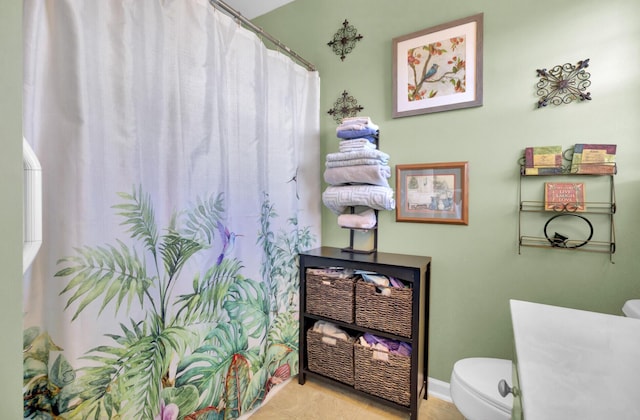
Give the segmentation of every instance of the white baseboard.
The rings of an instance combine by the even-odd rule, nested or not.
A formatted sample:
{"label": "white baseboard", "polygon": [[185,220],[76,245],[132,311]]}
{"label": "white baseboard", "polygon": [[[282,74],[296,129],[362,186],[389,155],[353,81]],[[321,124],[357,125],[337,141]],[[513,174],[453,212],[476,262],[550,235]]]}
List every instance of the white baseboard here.
{"label": "white baseboard", "polygon": [[450,391],[450,383],[442,381],[434,378],[428,377],[427,380],[427,390],[428,395],[448,402],[452,402]]}

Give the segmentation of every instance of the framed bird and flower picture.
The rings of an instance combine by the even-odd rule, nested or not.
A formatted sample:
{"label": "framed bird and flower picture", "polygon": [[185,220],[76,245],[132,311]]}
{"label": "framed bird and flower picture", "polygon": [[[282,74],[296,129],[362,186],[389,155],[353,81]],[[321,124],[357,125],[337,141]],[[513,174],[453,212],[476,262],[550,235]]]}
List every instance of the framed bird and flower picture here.
{"label": "framed bird and flower picture", "polygon": [[393,39],[393,118],[481,106],[482,102],[482,67],[483,13],[460,19],[402,36]]}

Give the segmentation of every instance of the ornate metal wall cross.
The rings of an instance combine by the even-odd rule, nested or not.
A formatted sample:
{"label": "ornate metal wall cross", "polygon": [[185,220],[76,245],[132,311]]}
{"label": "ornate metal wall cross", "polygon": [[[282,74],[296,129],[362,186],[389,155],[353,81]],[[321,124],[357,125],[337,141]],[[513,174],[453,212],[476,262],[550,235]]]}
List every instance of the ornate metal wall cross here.
{"label": "ornate metal wall cross", "polygon": [[538,89],[537,94],[542,97],[538,102],[538,108],[547,106],[550,103],[555,105],[559,105],[563,103],[567,104],[575,100],[591,100],[590,92],[585,92],[586,88],[590,86],[590,73],[583,70],[589,66],[589,58],[578,62],[575,66],[569,63],[555,66],[551,70],[541,69],[536,70],[540,80],[536,86]]}
{"label": "ornate metal wall cross", "polygon": [[356,42],[361,40],[363,36],[359,34],[356,35],[357,31],[355,27],[349,24],[348,19],[343,22],[343,27],[337,31],[332,40],[327,45],[331,46],[334,52],[339,55],[343,62],[347,54],[349,53],[355,48]]}
{"label": "ornate metal wall cross", "polygon": [[348,94],[346,90],[342,94],[340,98],[338,98],[334,104],[333,108],[328,111],[327,113],[332,116],[335,121],[340,124],[343,118],[348,117],[352,117],[356,116],[358,112],[362,111],[364,108],[357,104],[357,100],[353,97]]}

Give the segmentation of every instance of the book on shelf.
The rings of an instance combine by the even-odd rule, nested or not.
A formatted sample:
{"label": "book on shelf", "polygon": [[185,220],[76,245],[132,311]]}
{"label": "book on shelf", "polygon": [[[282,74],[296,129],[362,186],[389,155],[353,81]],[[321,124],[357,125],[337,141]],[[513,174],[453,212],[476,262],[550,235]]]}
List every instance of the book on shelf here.
{"label": "book on shelf", "polygon": [[585,188],[584,183],[552,182],[545,182],[544,205],[544,209],[548,211],[554,211],[581,212],[586,211],[585,198]]}
{"label": "book on shelf", "polygon": [[528,168],[524,167],[524,175],[556,175],[564,173],[562,167],[536,167]]}
{"label": "book on shelf", "polygon": [[543,175],[562,174],[562,165],[563,159],[561,146],[537,146],[525,148],[525,162],[524,175]]}
{"label": "book on shelf", "polygon": [[616,174],[616,152],[617,146],[614,144],[575,144],[571,167],[571,173],[582,174]]}

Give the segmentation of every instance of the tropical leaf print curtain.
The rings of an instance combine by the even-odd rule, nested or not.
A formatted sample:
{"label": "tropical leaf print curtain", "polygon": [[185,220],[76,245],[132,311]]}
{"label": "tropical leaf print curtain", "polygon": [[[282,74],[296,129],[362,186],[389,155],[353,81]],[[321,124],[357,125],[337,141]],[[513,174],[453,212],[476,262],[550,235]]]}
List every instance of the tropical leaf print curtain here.
{"label": "tropical leaf print curtain", "polygon": [[280,54],[266,49],[257,37],[203,0],[128,0],[89,2],[82,0],[24,0],[24,135],[43,163],[43,246],[24,281],[24,397],[25,419],[234,419],[258,407],[274,386],[298,372],[298,251],[320,245],[319,78]]}

